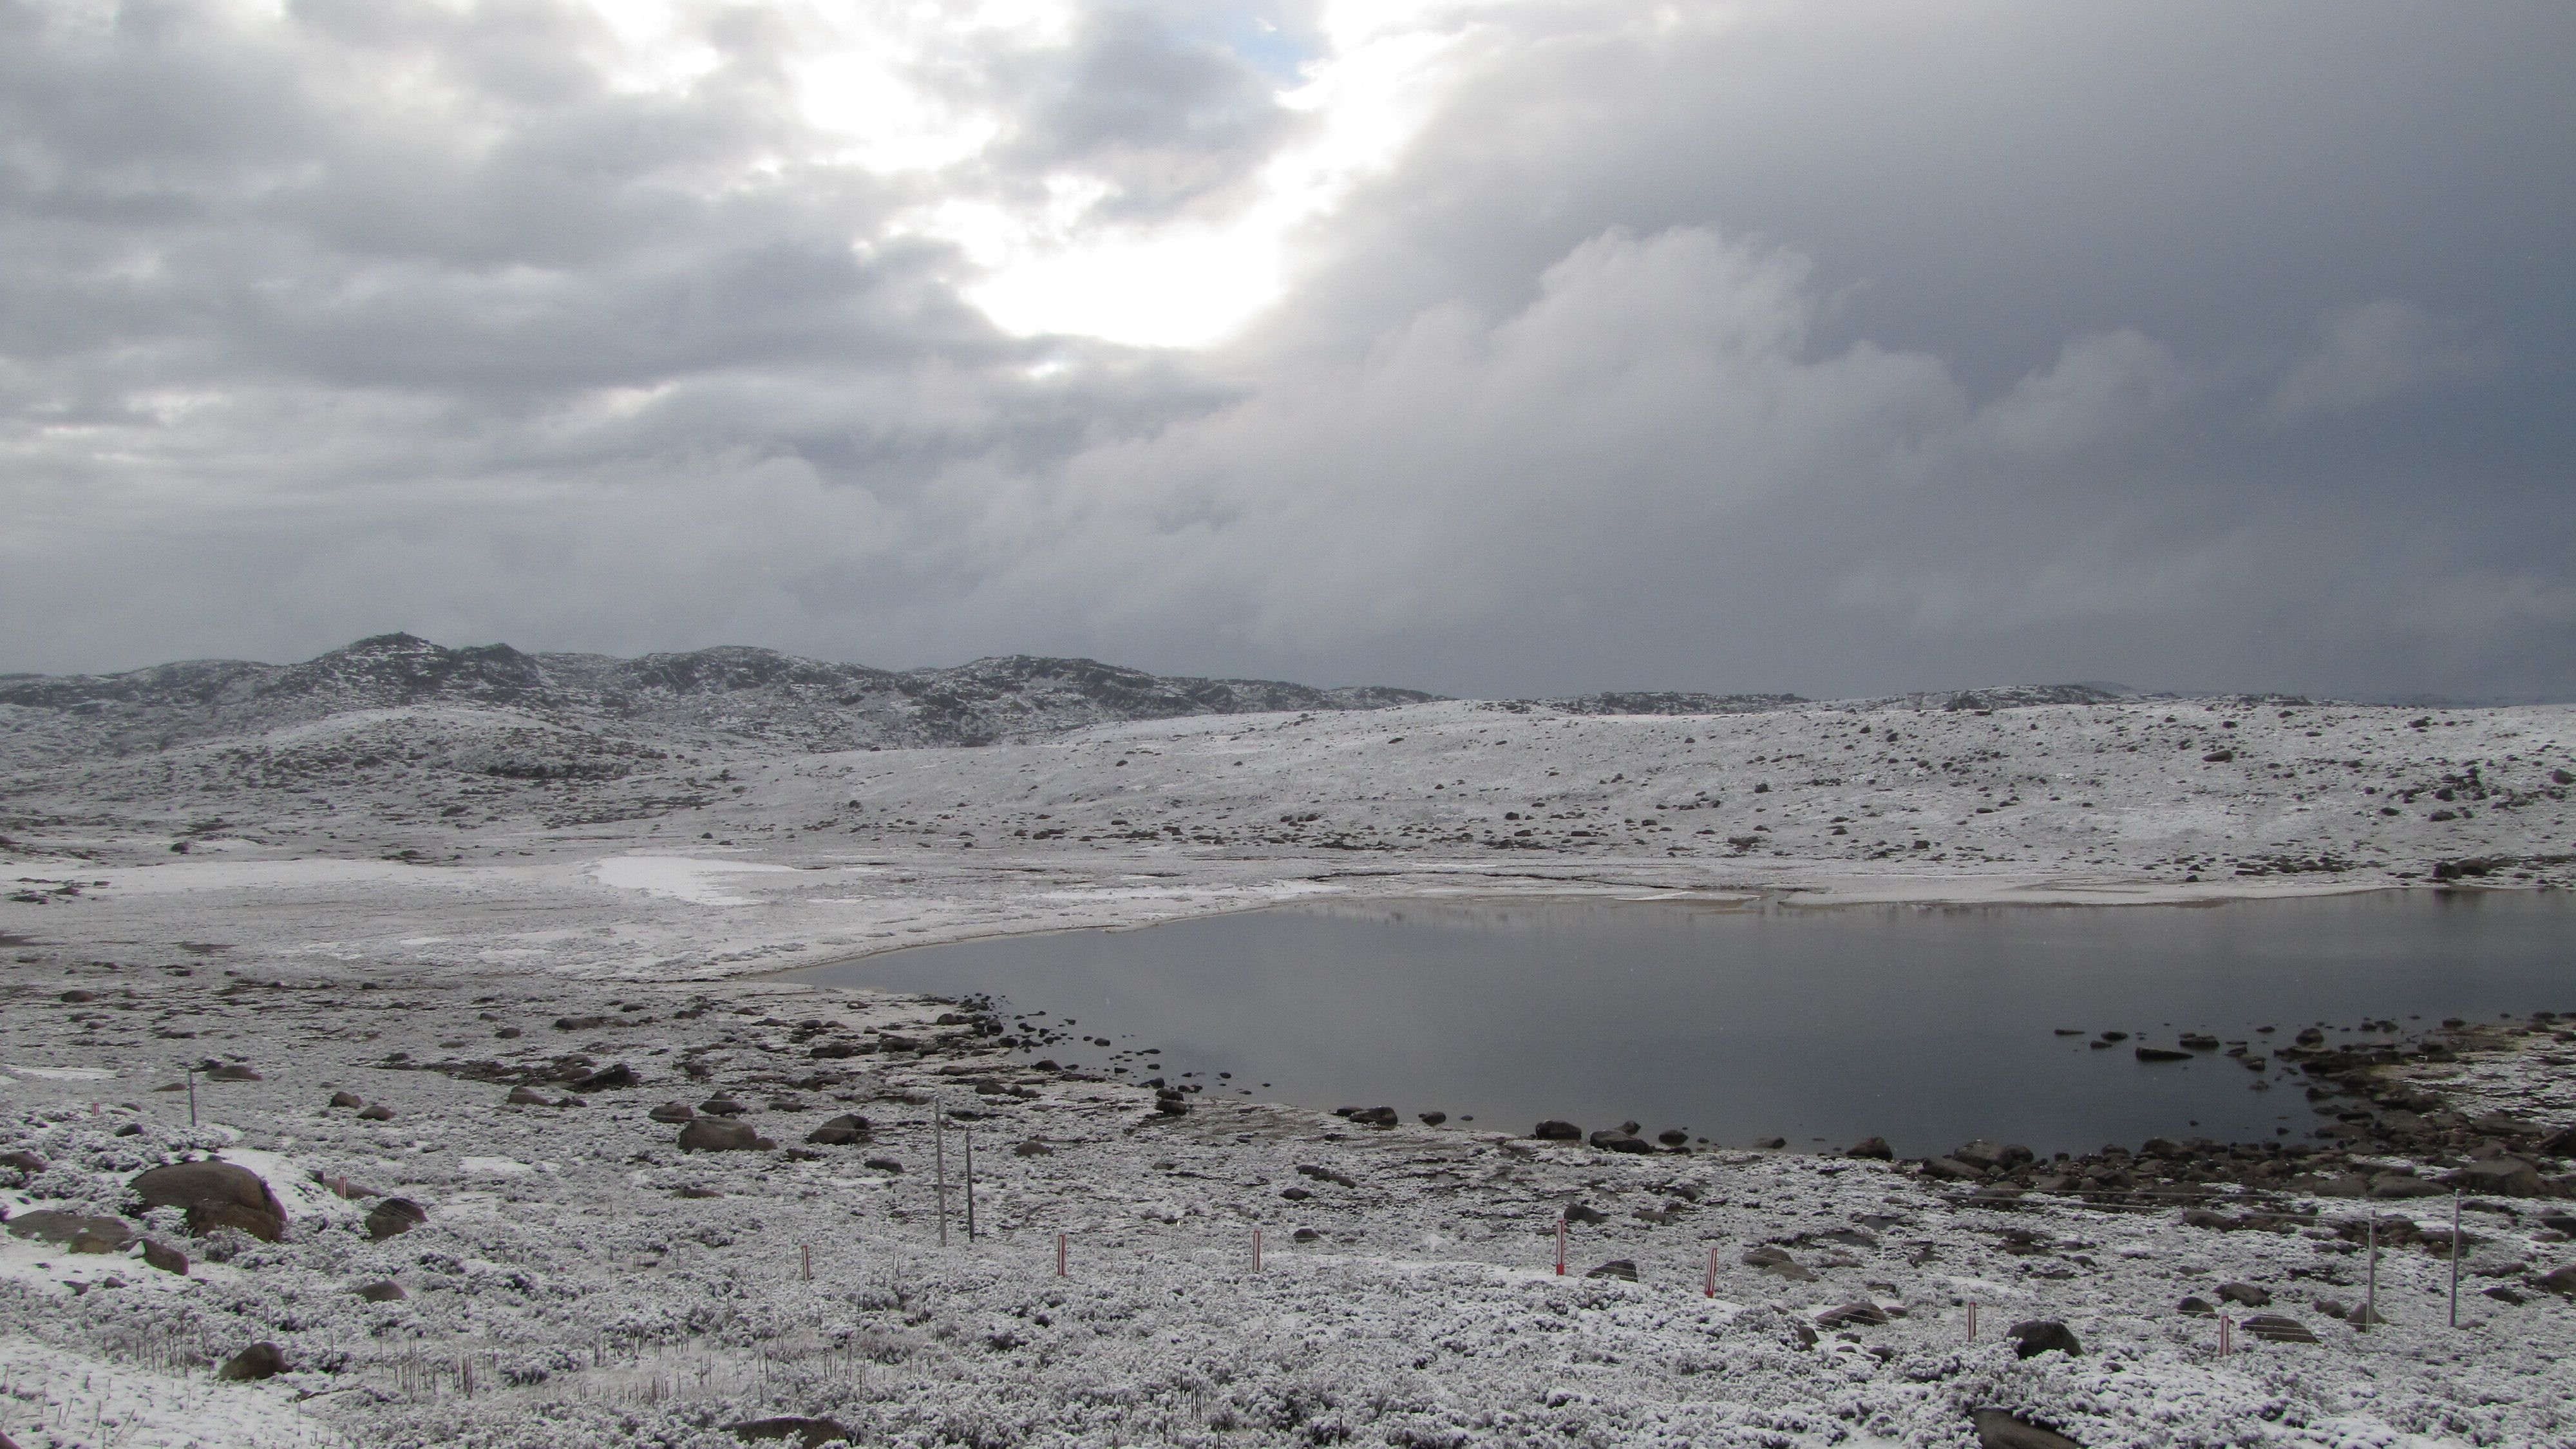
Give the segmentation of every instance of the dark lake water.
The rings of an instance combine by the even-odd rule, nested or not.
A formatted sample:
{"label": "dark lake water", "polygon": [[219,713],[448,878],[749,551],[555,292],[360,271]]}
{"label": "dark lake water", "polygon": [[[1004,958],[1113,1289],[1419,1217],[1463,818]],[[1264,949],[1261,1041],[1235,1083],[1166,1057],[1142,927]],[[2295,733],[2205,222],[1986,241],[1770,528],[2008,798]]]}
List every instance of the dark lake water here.
{"label": "dark lake water", "polygon": [[[1589,1130],[1629,1119],[1738,1146],[1775,1134],[1806,1148],[1884,1135],[1902,1155],[1945,1151],[1975,1136],[2022,1143],[2044,1154],[2186,1134],[2238,1141],[2307,1136],[2318,1122],[2294,1073],[2251,1071],[2224,1056],[2149,1065],[2131,1051],[2195,1030],[2260,1046],[2313,1023],[2343,1034],[2374,1018],[2417,1029],[2445,1018],[2576,1010],[2576,910],[2559,895],[2392,893],[2198,907],[1726,907],[1673,902],[1430,902],[1281,908],[1118,931],[1069,932],[917,948],[799,973],[805,981],[958,995],[981,992],[1117,1047],[1062,1041],[1031,1055],[1206,1083],[1206,1094],[1246,1091],[1266,1100],[1472,1114],[1475,1128],[1527,1133],[1540,1117],[1566,1118]],[[2113,1050],[2089,1049],[2086,1038],[2107,1029],[2133,1035]]]}

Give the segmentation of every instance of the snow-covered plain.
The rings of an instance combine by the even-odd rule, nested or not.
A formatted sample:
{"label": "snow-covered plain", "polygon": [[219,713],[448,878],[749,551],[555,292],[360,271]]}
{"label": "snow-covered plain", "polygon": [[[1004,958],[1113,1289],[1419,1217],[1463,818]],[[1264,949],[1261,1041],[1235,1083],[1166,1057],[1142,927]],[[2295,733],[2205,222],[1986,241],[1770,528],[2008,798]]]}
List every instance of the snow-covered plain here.
{"label": "snow-covered plain", "polygon": [[[827,1415],[876,1443],[1972,1443],[1970,1408],[2012,1407],[2087,1444],[2571,1443],[2576,1308],[2527,1282],[2569,1259],[2542,1201],[2501,1200],[2475,1215],[2462,1329],[2442,1326],[2443,1263],[2415,1245],[2381,1259],[2382,1329],[2358,1335],[2316,1305],[2358,1295],[2344,1200],[2315,1201],[2283,1231],[2213,1231],[2161,1210],[1961,1203],[1908,1166],[1746,1150],[1638,1157],[1409,1126],[1381,1132],[1272,1105],[1209,1101],[1168,1119],[1139,1087],[1032,1071],[962,1039],[927,1051],[813,1058],[817,1036],[936,1038],[936,1004],[815,992],[765,974],[889,947],[990,933],[1145,922],[1295,899],[1520,893],[1771,893],[1799,901],[2167,902],[2323,890],[2576,884],[2570,708],[2429,711],[2248,700],[2135,700],[1980,711],[1883,702],[1707,716],[1610,716],[1471,702],[1105,725],[1034,743],[810,754],[676,734],[616,740],[450,703],[105,756],[65,748],[61,719],[0,704],[9,899],[0,902],[0,1143],[48,1160],[0,1203],[112,1211],[132,1170],[183,1150],[253,1151],[304,1210],[281,1245],[241,1245],[185,1282],[0,1238],[0,1429],[25,1444],[246,1444],[718,1444],[759,1413]],[[724,1091],[785,1147],[845,1110],[879,1123],[874,1146],[682,1155],[645,1107]],[[930,1090],[977,1109],[979,1242],[939,1248],[928,1188]],[[2562,1050],[2473,1053],[2443,1089],[2552,1127],[2575,1120]],[[2229,1280],[2260,1285],[2326,1341],[2215,1358],[2216,1327],[2172,1308]],[[509,1083],[572,1055],[631,1063],[643,1082],[565,1108],[503,1104]],[[357,1229],[364,1204],[309,1191],[314,1173],[422,1202],[428,1223],[379,1244]],[[1556,1213],[1578,1201],[1608,1216],[1575,1229],[1574,1269],[1631,1258],[1637,1284],[1550,1272]],[[294,1371],[263,1384],[211,1383],[203,1366],[258,1338],[283,1344]],[[2065,1320],[2089,1352],[2018,1360],[1993,1330],[2028,1316]],[[188,1129],[180,1063],[243,1058],[266,1080],[198,1084],[204,1125]],[[1819,1311],[1865,1299],[1903,1316],[1802,1341]],[[1788,1250],[1811,1279],[1742,1264],[1766,1242]],[[339,1089],[392,1109],[380,1123],[323,1104]],[[372,1304],[347,1291],[376,1278],[404,1284],[405,1300]],[[2448,1203],[2380,1203],[2434,1228]],[[1055,1234],[1070,1234],[1074,1275],[1053,1278]]]}

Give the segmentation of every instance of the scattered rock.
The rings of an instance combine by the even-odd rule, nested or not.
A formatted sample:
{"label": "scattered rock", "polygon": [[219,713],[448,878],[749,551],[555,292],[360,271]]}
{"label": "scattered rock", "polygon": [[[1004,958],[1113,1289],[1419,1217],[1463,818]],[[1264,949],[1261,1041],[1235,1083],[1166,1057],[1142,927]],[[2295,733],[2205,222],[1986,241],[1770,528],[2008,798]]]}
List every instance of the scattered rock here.
{"label": "scattered rock", "polygon": [[191,1267],[186,1253],[173,1246],[147,1237],[142,1243],[142,1257],[148,1266],[178,1276],[187,1276]]}
{"label": "scattered rock", "polygon": [[0,1155],[0,1165],[10,1168],[31,1177],[46,1170],[48,1163],[43,1157],[31,1151],[15,1150]]}
{"label": "scattered rock", "polygon": [[1637,1267],[1631,1259],[1612,1259],[1586,1271],[1586,1278],[1616,1278],[1634,1282],[1638,1280]]}
{"label": "scattered rock", "polygon": [[1358,1124],[1390,1129],[1400,1124],[1398,1116],[1392,1107],[1378,1106],[1362,1109],[1351,1114],[1350,1120]]}
{"label": "scattered rock", "polygon": [[1436,1127],[1447,1121],[1447,1113],[1435,1110],[1418,1113],[1418,1120],[1427,1126]]}
{"label": "scattered rock", "polygon": [[2261,1286],[2237,1282],[2227,1282],[2218,1287],[2217,1295],[2220,1300],[2249,1307],[2267,1307],[2272,1301],[2271,1292]]}
{"label": "scattered rock", "polygon": [[400,1285],[390,1280],[380,1280],[360,1286],[353,1290],[355,1295],[365,1301],[377,1303],[403,1301],[409,1295]]}
{"label": "scattered rock", "polygon": [[363,1099],[357,1095],[346,1090],[335,1092],[328,1102],[331,1108],[349,1108],[363,1106]]}
{"label": "scattered rock", "polygon": [[505,1105],[531,1105],[550,1106],[555,1105],[553,1100],[525,1085],[514,1086],[505,1099]]}
{"label": "scattered rock", "polygon": [[2548,1192],[2548,1186],[2531,1163],[2515,1157],[2501,1156],[2495,1158],[2471,1162],[2446,1177],[2447,1184],[2471,1193],[2518,1197],[2540,1196]]}
{"label": "scattered rock", "polygon": [[1573,1224],[1597,1225],[1608,1222],[1608,1215],[1585,1204],[1577,1203],[1566,1207],[1562,1214],[1566,1222]]}
{"label": "scattered rock", "polygon": [[2196,1296],[2186,1296],[2177,1306],[2177,1311],[2186,1316],[2205,1317],[2214,1317],[2216,1313],[2216,1306],[2206,1299]]}
{"label": "scattered rock", "polygon": [[1590,1134],[1589,1142],[1594,1148],[1624,1153],[1637,1154],[1651,1152],[1652,1148],[1643,1140],[1624,1130],[1603,1129]]}
{"label": "scattered rock", "polygon": [[1853,1326],[1884,1326],[1890,1322],[1890,1316],[1875,1304],[1864,1301],[1858,1301],[1826,1310],[1816,1317],[1816,1326],[1827,1330]]}
{"label": "scattered rock", "polygon": [[1894,1156],[1892,1149],[1883,1137],[1870,1137],[1847,1149],[1844,1155],[1848,1157],[1892,1161]]}
{"label": "scattered rock", "polygon": [[2179,1049],[2141,1045],[2133,1049],[2135,1058],[2142,1062],[2163,1062],[2188,1061],[2192,1059],[2192,1053]]}
{"label": "scattered rock", "polygon": [[2006,1332],[2006,1336],[2014,1341],[2017,1358],[2028,1359],[2045,1352],[2058,1351],[2070,1358],[2082,1356],[2083,1352],[2079,1339],[2064,1323],[2054,1320],[2030,1320],[2012,1325]]}
{"label": "scattered rock", "polygon": [[261,1178],[238,1165],[213,1159],[164,1165],[143,1171],[128,1184],[143,1208],[174,1207],[185,1210],[191,1235],[204,1236],[222,1227],[232,1227],[264,1241],[277,1242],[288,1224],[282,1206]]}
{"label": "scattered rock", "polygon": [[870,1169],[899,1174],[904,1172],[903,1165],[897,1160],[885,1157],[872,1157],[864,1160],[863,1165]]}
{"label": "scattered rock", "polygon": [[1980,1408],[1972,1411],[1972,1420],[1977,1432],[1980,1449],[2083,1449],[2078,1442],[2052,1430],[2026,1421],[2001,1408]]}
{"label": "scattered rock", "polygon": [[368,1105],[355,1114],[359,1120],[372,1121],[387,1121],[392,1119],[394,1115],[390,1109],[379,1103]]}
{"label": "scattered rock", "polygon": [[834,1442],[856,1442],[855,1434],[831,1419],[796,1416],[777,1416],[742,1422],[728,1426],[728,1431],[746,1442],[781,1441],[791,1442],[801,1449],[817,1449]]}
{"label": "scattered rock", "polygon": [[1580,1141],[1583,1137],[1582,1129],[1572,1123],[1555,1119],[1539,1121],[1531,1135],[1536,1139],[1555,1141]]}
{"label": "scattered rock", "polygon": [[2318,1342],[2313,1332],[2295,1320],[2281,1315],[2259,1314],[2248,1317],[2238,1326],[2255,1338],[2271,1342],[2314,1344]]}
{"label": "scattered rock", "polygon": [[571,1083],[573,1090],[581,1093],[632,1087],[638,1084],[638,1076],[628,1064],[619,1062],[581,1076]]}
{"label": "scattered rock", "polygon": [[762,1150],[776,1144],[761,1136],[749,1125],[718,1116],[696,1118],[683,1126],[677,1138],[677,1146],[684,1151]]}
{"label": "scattered rock", "polygon": [[210,1081],[233,1082],[254,1082],[263,1080],[261,1074],[246,1064],[236,1063],[212,1063],[203,1068],[203,1075]]}
{"label": "scattered rock", "polygon": [[1318,1231],[1311,1228],[1298,1228],[1292,1235],[1292,1241],[1299,1243],[1311,1243],[1319,1240],[1321,1235]]}
{"label": "scattered rock", "polygon": [[1032,1157],[1053,1155],[1053,1148],[1040,1139],[1032,1138],[1014,1145],[1012,1149],[1014,1155],[1021,1157]]}
{"label": "scattered rock", "polygon": [[2524,1295],[2509,1286],[2498,1285],[2482,1290],[2484,1296],[2510,1304],[2519,1305],[2527,1301]]}
{"label": "scattered rock", "polygon": [[700,1103],[696,1110],[700,1113],[712,1116],[730,1117],[748,1114],[748,1105],[729,1097],[717,1096]]}
{"label": "scattered rock", "polygon": [[1752,1144],[1756,1149],[1769,1150],[1777,1150],[1787,1147],[1785,1138],[1773,1136],[1758,1139]]}
{"label": "scattered rock", "polygon": [[426,1211],[418,1204],[406,1198],[387,1198],[377,1204],[366,1217],[365,1225],[371,1241],[381,1241],[403,1234],[426,1222]]}
{"label": "scattered rock", "polygon": [[2537,1277],[2533,1280],[2533,1285],[2545,1291],[2562,1296],[2576,1298],[2576,1266],[2564,1266]]}
{"label": "scattered rock", "polygon": [[6,1226],[9,1236],[65,1247],[75,1252],[116,1252],[133,1243],[135,1232],[124,1220],[115,1217],[86,1215],[67,1211],[46,1209],[24,1212],[8,1219]]}
{"label": "scattered rock", "polygon": [[654,1121],[672,1124],[688,1123],[696,1118],[696,1110],[684,1102],[673,1100],[651,1109],[648,1115]]}
{"label": "scattered rock", "polygon": [[282,1352],[276,1344],[264,1341],[252,1344],[226,1361],[217,1372],[218,1379],[232,1381],[255,1381],[268,1379],[284,1371],[286,1366]]}
{"label": "scattered rock", "polygon": [[1657,1141],[1668,1148],[1680,1148],[1688,1144],[1689,1134],[1684,1129],[1667,1129],[1657,1134]]}
{"label": "scattered rock", "polygon": [[859,1144],[870,1140],[872,1126],[865,1117],[854,1114],[845,1114],[826,1121],[808,1134],[805,1140],[810,1144],[832,1146]]}

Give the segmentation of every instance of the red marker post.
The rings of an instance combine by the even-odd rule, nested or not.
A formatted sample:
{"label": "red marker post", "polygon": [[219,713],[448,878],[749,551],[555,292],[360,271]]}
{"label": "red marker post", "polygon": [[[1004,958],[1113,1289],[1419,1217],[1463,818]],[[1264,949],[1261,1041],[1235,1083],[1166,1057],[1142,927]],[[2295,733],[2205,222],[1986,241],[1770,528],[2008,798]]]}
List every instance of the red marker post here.
{"label": "red marker post", "polygon": [[1067,1234],[1060,1232],[1056,1236],[1056,1275],[1060,1278],[1067,1277],[1067,1263],[1068,1243]]}
{"label": "red marker post", "polygon": [[1556,1228],[1556,1255],[1555,1272],[1557,1276],[1564,1276],[1566,1272],[1566,1245],[1567,1225],[1565,1215],[1561,1212]]}
{"label": "red marker post", "polygon": [[1704,1284],[1704,1297],[1713,1298],[1718,1267],[1719,1247],[1712,1245],[1709,1251]]}

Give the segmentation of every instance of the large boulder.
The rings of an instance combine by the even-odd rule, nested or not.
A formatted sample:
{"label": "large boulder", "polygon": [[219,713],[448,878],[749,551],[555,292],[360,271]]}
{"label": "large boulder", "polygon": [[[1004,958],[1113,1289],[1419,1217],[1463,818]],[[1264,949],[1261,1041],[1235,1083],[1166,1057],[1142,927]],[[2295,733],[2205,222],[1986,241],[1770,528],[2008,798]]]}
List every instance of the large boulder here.
{"label": "large boulder", "polygon": [[227,1360],[218,1371],[217,1377],[222,1380],[245,1381],[264,1380],[284,1371],[286,1366],[283,1353],[276,1344],[264,1341],[252,1344]]}
{"label": "large boulder", "polygon": [[761,1150],[775,1146],[775,1142],[761,1136],[748,1124],[722,1117],[702,1116],[684,1125],[678,1135],[677,1146],[684,1151]]}
{"label": "large boulder", "polygon": [[2080,1341],[2070,1328],[2062,1322],[2053,1320],[2032,1320],[2013,1324],[2005,1335],[2014,1341],[2017,1358],[2027,1359],[2052,1350],[2061,1352],[2070,1358],[2081,1356],[2083,1352]]}
{"label": "large boulder", "polygon": [[380,1241],[403,1234],[426,1222],[426,1212],[420,1205],[408,1199],[396,1197],[383,1199],[367,1215],[365,1226],[371,1240]]}
{"label": "large boulder", "polygon": [[570,1084],[576,1092],[589,1092],[632,1087],[638,1083],[638,1076],[628,1064],[620,1062],[581,1076]]}
{"label": "large boulder", "polygon": [[1584,1134],[1577,1124],[1555,1119],[1539,1121],[1531,1135],[1539,1140],[1562,1141],[1581,1141]]}
{"label": "large boulder", "polygon": [[1893,1150],[1883,1137],[1869,1137],[1846,1150],[1845,1156],[1853,1158],[1870,1159],[1886,1161],[1893,1160]]}
{"label": "large boulder", "polygon": [[1972,1419],[1977,1432],[1980,1449],[2083,1449],[2078,1442],[2054,1431],[2022,1420],[2009,1411],[1998,1408],[1981,1408],[1972,1411]]}
{"label": "large boulder", "polygon": [[2255,1338],[2270,1342],[2313,1344],[2318,1342],[2313,1332],[2297,1321],[2285,1316],[2269,1314],[2258,1314],[2246,1318],[2238,1327]]}
{"label": "large boulder", "polygon": [[201,1237],[228,1226],[270,1243],[282,1237],[288,1222],[283,1207],[262,1179],[244,1167],[212,1159],[166,1165],[146,1170],[132,1179],[128,1187],[143,1208],[174,1207],[186,1212],[190,1234]]}

